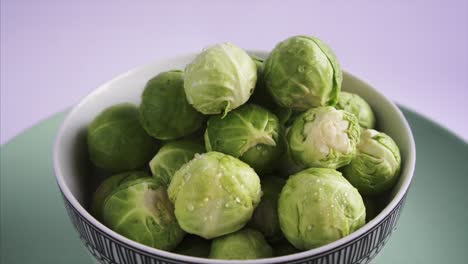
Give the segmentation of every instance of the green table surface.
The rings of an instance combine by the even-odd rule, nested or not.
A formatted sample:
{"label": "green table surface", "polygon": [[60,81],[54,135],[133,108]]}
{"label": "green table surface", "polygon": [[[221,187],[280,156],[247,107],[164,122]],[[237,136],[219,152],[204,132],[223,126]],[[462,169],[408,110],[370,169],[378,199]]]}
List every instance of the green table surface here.
{"label": "green table surface", "polygon": [[[417,151],[417,159],[415,177],[397,228],[388,243],[373,262],[377,263],[468,263],[468,144],[429,120],[411,111],[403,109],[415,136]],[[93,262],[80,241],[67,216],[54,176],[52,165],[52,145],[58,127],[66,113],[59,113],[22,133],[1,147],[0,202],[1,207],[0,216],[0,263],[53,263],[84,264]]]}

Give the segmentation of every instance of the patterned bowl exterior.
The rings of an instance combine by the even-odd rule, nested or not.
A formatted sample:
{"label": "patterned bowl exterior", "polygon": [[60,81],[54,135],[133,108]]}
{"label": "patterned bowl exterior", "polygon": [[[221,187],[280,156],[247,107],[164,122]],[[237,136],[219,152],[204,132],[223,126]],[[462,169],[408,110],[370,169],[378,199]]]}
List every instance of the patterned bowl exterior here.
{"label": "patterned bowl exterior", "polygon": [[[68,214],[81,239],[91,254],[102,264],[165,264],[188,263],[195,263],[160,256],[146,252],[116,240],[94,225],[78,212],[67,199],[63,196]],[[286,263],[307,264],[368,264],[379,253],[388,240],[392,232],[396,229],[396,225],[405,201],[406,193],[394,209],[380,222],[367,232],[343,245],[318,254],[300,258],[294,258],[294,255],[290,255],[291,259]]]}

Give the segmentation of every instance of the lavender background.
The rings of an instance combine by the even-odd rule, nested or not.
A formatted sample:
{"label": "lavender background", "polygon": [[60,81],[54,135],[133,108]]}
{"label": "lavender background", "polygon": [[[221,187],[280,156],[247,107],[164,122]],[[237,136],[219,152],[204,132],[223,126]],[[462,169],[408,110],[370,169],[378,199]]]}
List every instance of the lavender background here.
{"label": "lavender background", "polygon": [[311,34],[319,37],[331,46],[339,58],[343,68],[369,82],[395,101],[435,120],[468,141],[468,1],[414,0],[291,1],[105,1],[1,0],[1,63],[0,142],[4,143],[26,128],[45,118],[74,104],[100,84],[129,69],[158,59],[183,53],[200,51],[205,46],[219,42],[230,41],[245,48],[270,50],[279,41],[294,34]]}

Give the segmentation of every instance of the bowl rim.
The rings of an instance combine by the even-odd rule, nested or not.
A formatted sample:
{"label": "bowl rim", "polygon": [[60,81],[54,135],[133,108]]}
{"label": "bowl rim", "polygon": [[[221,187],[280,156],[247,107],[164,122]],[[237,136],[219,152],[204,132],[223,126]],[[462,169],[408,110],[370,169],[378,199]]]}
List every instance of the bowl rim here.
{"label": "bowl rim", "polygon": [[[403,181],[400,188],[396,193],[394,197],[380,213],[365,225],[354,232],[340,239],[320,247],[298,253],[282,256],[262,259],[250,260],[225,260],[202,258],[187,256],[158,249],[144,245],[129,239],[115,232],[101,223],[96,219],[80,204],[66,184],[63,171],[59,162],[60,146],[63,136],[66,132],[70,120],[81,108],[88,100],[98,94],[123,78],[130,75],[152,66],[154,62],[131,69],[100,85],[81,99],[67,114],[60,126],[56,135],[53,148],[53,165],[55,177],[60,190],[64,198],[72,206],[74,210],[84,218],[89,224],[94,226],[115,241],[127,246],[141,254],[150,256],[154,255],[172,260],[184,261],[194,263],[234,263],[253,264],[282,263],[286,261],[296,261],[312,257],[318,257],[334,250],[344,247],[354,240],[372,231],[378,227],[378,223],[383,222],[395,210],[405,197],[413,179],[416,159],[416,149],[413,135],[409,125],[406,119],[398,107],[380,91],[376,89],[371,85],[348,72],[343,70],[343,74],[368,86],[377,94],[388,102],[403,123],[405,129],[404,133],[408,137],[409,141],[407,160],[405,164],[407,176]],[[179,55],[166,57],[161,57],[158,62],[170,61],[194,56],[197,52],[190,52]],[[247,53],[261,57],[265,57],[269,52],[262,50],[249,50],[248,48]]]}

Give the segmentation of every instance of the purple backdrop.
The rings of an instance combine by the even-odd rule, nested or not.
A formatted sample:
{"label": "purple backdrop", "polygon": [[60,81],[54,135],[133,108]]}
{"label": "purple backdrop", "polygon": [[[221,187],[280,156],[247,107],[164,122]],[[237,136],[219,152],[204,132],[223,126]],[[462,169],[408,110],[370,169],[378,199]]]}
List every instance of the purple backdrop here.
{"label": "purple backdrop", "polygon": [[151,62],[155,59],[200,50],[209,44],[230,41],[245,48],[270,50],[278,41],[295,34],[310,34],[320,37],[333,48],[344,68],[374,85],[395,101],[418,111],[444,125],[468,141],[468,1],[442,1],[404,0],[358,1],[169,1],[103,1],[1,0],[1,143],[5,142],[20,131],[49,116],[74,104],[101,83],[133,67]]}

